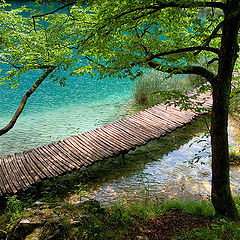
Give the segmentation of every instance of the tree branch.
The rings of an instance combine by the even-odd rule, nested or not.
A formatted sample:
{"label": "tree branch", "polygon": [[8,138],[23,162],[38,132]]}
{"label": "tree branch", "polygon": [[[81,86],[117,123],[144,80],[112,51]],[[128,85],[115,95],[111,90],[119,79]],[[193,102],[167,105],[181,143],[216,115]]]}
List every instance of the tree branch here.
{"label": "tree branch", "polygon": [[148,62],[149,67],[150,67],[156,70],[168,73],[179,74],[192,74],[199,75],[204,78],[211,83],[213,82],[216,76],[210,71],[203,67],[199,66],[188,66],[180,68],[179,67],[169,66],[165,66],[158,63],[154,61],[149,61],[151,62]]}
{"label": "tree branch", "polygon": [[60,10],[73,5],[78,1],[76,0],[74,1],[73,1],[67,4],[65,4],[62,6],[50,12],[42,14],[32,16],[33,20],[34,29],[36,32],[36,25],[35,18],[43,17],[49,15],[53,14],[59,11]]}
{"label": "tree branch", "polygon": [[203,8],[208,7],[215,8],[219,8],[223,10],[225,10],[226,6],[226,4],[221,2],[195,2],[191,4],[192,3],[177,3],[173,1],[172,2],[164,3],[159,2],[158,4],[145,6],[133,9],[130,10],[114,16],[113,15],[112,19],[117,19],[122,17],[128,14],[133,13],[138,11],[151,10],[161,10],[167,8]]}
{"label": "tree branch", "polygon": [[56,67],[52,66],[50,66],[46,72],[41,75],[33,85],[30,90],[27,91],[24,95],[20,104],[18,108],[8,125],[1,129],[0,130],[0,136],[6,133],[10,130],[12,129],[16,122],[18,118],[22,112],[28,99],[32,94],[39,86],[48,76]]}
{"label": "tree branch", "polygon": [[[223,27],[223,21],[219,23],[208,38],[204,41],[203,47],[205,47],[209,46],[210,43],[212,39],[217,38],[215,37],[219,37],[219,35],[217,34],[219,30]],[[202,50],[200,50],[195,53],[194,54],[195,56],[199,54]]]}
{"label": "tree branch", "polygon": [[214,58],[210,60],[207,64],[207,66],[208,66],[213,63],[220,60],[218,59],[220,58]]}
{"label": "tree branch", "polygon": [[[134,16],[133,20],[137,20],[140,18],[151,14],[166,8],[206,8],[204,7],[219,8],[225,11],[226,5],[227,4],[220,2],[200,2],[202,1],[191,3],[177,3],[173,1],[174,2],[163,3],[159,2],[158,4],[150,5],[145,6],[132,9],[129,10],[115,15],[108,19],[108,23],[102,26],[97,30],[101,30],[104,28],[111,22],[131,13],[142,12],[145,10],[153,10],[138,16],[134,15]],[[87,37],[81,41],[80,46],[82,46],[91,38],[96,34],[92,34]]]}
{"label": "tree branch", "polygon": [[183,53],[196,51],[199,50],[209,51],[214,53],[218,55],[220,51],[216,48],[210,47],[199,46],[195,47],[191,47],[179,49],[163,52],[158,54],[152,55],[148,57],[148,61],[150,61],[156,58],[173,54]]}

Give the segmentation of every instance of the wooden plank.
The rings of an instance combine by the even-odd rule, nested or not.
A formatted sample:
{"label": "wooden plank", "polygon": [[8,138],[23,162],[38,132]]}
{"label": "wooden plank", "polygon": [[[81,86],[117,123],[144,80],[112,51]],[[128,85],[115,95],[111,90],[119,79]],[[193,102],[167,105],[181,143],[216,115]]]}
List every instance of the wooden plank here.
{"label": "wooden plank", "polygon": [[53,155],[48,151],[50,151],[52,150],[48,148],[47,145],[45,145],[40,148],[38,148],[40,152],[41,150],[42,152],[42,153],[49,161],[52,165],[52,168],[60,175],[65,172],[69,168],[65,168],[65,166],[60,159],[55,156],[57,155]]}
{"label": "wooden plank", "polygon": [[[181,124],[182,126],[185,122],[185,119],[183,122],[183,115],[182,117],[180,113],[180,115],[175,113],[176,112],[165,110],[167,109],[162,108],[158,109],[161,111],[161,114],[167,116],[167,118],[173,120],[177,123]],[[160,107],[156,106],[156,110],[157,109]]]}
{"label": "wooden plank", "polygon": [[[186,110],[182,110],[181,111],[180,106],[173,107],[175,108],[176,110],[180,112],[184,115],[189,116],[187,117],[192,118],[196,116],[197,114],[191,110],[190,109]],[[174,106],[170,106],[172,107]]]}
{"label": "wooden plank", "polygon": [[123,142],[120,146],[119,142],[114,141],[114,139],[108,139],[111,138],[111,133],[107,133],[101,130],[103,129],[100,128],[98,128],[94,130],[95,134],[97,134],[99,138],[101,138],[102,141],[110,147],[110,149],[111,149],[117,153],[124,150],[124,144]]}
{"label": "wooden plank", "polygon": [[26,162],[22,153],[17,153],[16,152],[15,157],[17,160],[17,164],[18,164],[20,169],[21,169],[23,175],[27,181],[29,185],[31,185],[35,182],[34,179],[29,172],[30,170],[27,164],[25,166],[24,162]]}
{"label": "wooden plank", "polygon": [[154,133],[156,138],[157,136],[157,138],[166,133],[158,130],[160,129],[158,129],[148,123],[142,121],[142,119],[140,119],[137,117],[136,117],[134,118],[129,119],[130,122],[135,124],[139,124],[147,128],[149,132],[153,133],[153,135]]}
{"label": "wooden plank", "polygon": [[161,117],[165,119],[165,121],[167,121],[174,125],[175,127],[177,123],[178,124],[182,124],[182,117],[180,122],[179,117],[176,118],[172,113],[171,111],[166,109],[166,106],[160,106],[158,105],[151,111],[155,112]]}
{"label": "wooden plank", "polygon": [[81,161],[80,158],[81,157],[74,152],[69,150],[66,146],[66,144],[65,144],[60,141],[57,143],[53,143],[49,146],[52,147],[53,149],[53,147],[57,149],[58,151],[62,153],[64,159],[65,158],[70,160],[68,161],[71,161],[71,164],[77,169],[78,169],[84,165]]}
{"label": "wooden plank", "polygon": [[18,165],[17,160],[15,157],[15,155],[11,155],[11,157],[12,167],[14,168],[13,172],[14,170],[15,177],[16,175],[19,181],[20,186],[21,185],[22,190],[26,190],[29,186],[29,184],[24,175],[23,175],[21,170]]}
{"label": "wooden plank", "polygon": [[139,120],[137,121],[144,123],[142,124],[147,124],[149,128],[153,128],[151,129],[156,132],[159,135],[157,136],[162,136],[160,135],[165,134],[165,131],[154,122],[150,120],[146,119],[142,116],[138,115],[135,115],[135,119]]}
{"label": "wooden plank", "polygon": [[97,129],[94,131],[92,130],[88,132],[88,137],[92,138],[93,139],[105,149],[106,149],[110,152],[109,153],[111,157],[112,155],[117,153],[121,149],[118,145],[119,150],[117,150],[114,143],[112,143],[112,144],[107,141],[109,140],[106,140],[106,135],[102,136],[103,135],[99,133],[99,129]]}
{"label": "wooden plank", "polygon": [[159,134],[155,133],[156,132],[151,130],[153,129],[148,128],[148,126],[147,125],[143,125],[137,122],[136,121],[128,118],[129,119],[123,119],[124,122],[130,126],[132,126],[142,132],[142,134],[148,136],[152,138],[154,138],[158,137]]}
{"label": "wooden plank", "polygon": [[141,115],[142,117],[147,119],[148,120],[153,122],[154,123],[156,124],[153,126],[157,126],[161,128],[162,130],[167,132],[170,133],[171,131],[169,127],[170,126],[165,124],[163,120],[145,111],[145,113],[144,111]]}
{"label": "wooden plank", "polygon": [[78,151],[78,152],[81,156],[82,157],[82,161],[84,161],[88,164],[90,164],[94,162],[94,158],[93,160],[84,149],[79,148],[79,146],[70,138],[66,138],[68,139],[63,140],[63,142],[74,148],[74,149]]}
{"label": "wooden plank", "polygon": [[[116,122],[110,127],[121,130],[119,131],[125,133],[121,135],[126,139],[124,140],[126,141],[130,139],[130,141],[131,145],[135,145],[144,144],[146,143],[145,139],[137,132],[134,132],[134,129],[128,126],[124,125],[124,123],[120,121]],[[134,142],[132,141],[133,139],[134,141]],[[118,134],[120,135],[122,134]]]}
{"label": "wooden plank", "polygon": [[88,140],[86,137],[77,135],[78,136],[72,136],[73,139],[81,145],[81,147],[85,149],[90,155],[93,154],[95,155],[97,159],[104,157],[106,156],[100,152],[98,148],[89,141]]}
{"label": "wooden plank", "polygon": [[177,117],[173,114],[163,108],[162,106],[160,107],[157,105],[155,109],[160,111],[161,112],[161,116],[164,116],[165,118],[170,120],[181,126],[183,125],[183,123],[181,119],[178,118],[180,117]]}
{"label": "wooden plank", "polygon": [[112,142],[118,146],[119,146],[121,151],[125,149],[127,149],[132,146],[132,143],[128,136],[126,136],[126,133],[122,131],[119,127],[117,127],[112,124],[106,127],[103,127],[99,130],[101,131],[103,136],[107,136],[107,138],[106,138],[110,143]]}
{"label": "wooden plank", "polygon": [[[29,169],[30,171],[28,171],[31,175],[35,182],[37,183],[41,180],[39,179],[45,179],[47,176],[43,173],[41,169],[39,169],[39,166],[34,163],[30,155],[29,156],[29,151],[27,152],[23,152],[23,157],[25,161],[22,162],[27,164],[25,164],[25,167]],[[29,165],[29,168],[28,167]]]}
{"label": "wooden plank", "polygon": [[75,168],[74,165],[71,164],[71,161],[67,160],[67,159],[62,157],[62,153],[53,147],[56,151],[53,150],[51,146],[51,144],[47,145],[45,145],[45,147],[47,150],[51,155],[52,156],[54,156],[54,160],[60,162],[61,162],[61,166],[65,169],[63,170],[69,171]]}
{"label": "wooden plank", "polygon": [[[1,167],[1,163],[0,166],[0,195],[5,195],[3,194],[7,193],[7,191],[5,187],[5,183],[6,184],[3,178],[3,171]],[[2,161],[1,157],[0,159],[0,163]]]}
{"label": "wooden plank", "polygon": [[[32,185],[42,180],[60,175],[65,172],[71,171],[74,169],[78,169],[83,166],[88,166],[104,158],[109,157],[122,151],[127,151],[133,147],[145,144],[149,140],[159,137],[189,122],[196,116],[202,114],[187,110],[180,110],[180,107],[167,106],[163,104],[160,104],[134,115],[85,133],[81,135],[74,136],[70,138],[35,149],[22,153],[13,155],[3,159],[0,158],[0,195],[7,193],[14,193],[20,190],[24,190],[28,188]],[[207,94],[201,94],[196,101],[200,101],[204,102],[204,106],[212,106],[212,100],[211,95],[207,100]]]}
{"label": "wooden plank", "polygon": [[83,155],[83,153],[78,151],[71,143],[67,143],[66,140],[66,139],[61,142],[65,145],[63,146],[66,147],[71,151],[74,151],[78,157],[78,159],[84,166],[88,166],[92,163],[86,158],[87,157]]}
{"label": "wooden plank", "polygon": [[185,114],[180,110],[179,110],[172,106],[168,106],[166,110],[167,111],[172,112],[170,113],[174,115],[179,119],[184,120],[184,123],[190,122],[189,121],[193,118],[189,116],[190,115]]}
{"label": "wooden plank", "polygon": [[145,144],[146,141],[149,141],[149,139],[155,136],[148,131],[149,132],[143,132],[141,128],[138,128],[132,124],[131,123],[130,121],[126,121],[122,120],[121,122],[120,120],[121,125],[130,131],[132,131],[130,132],[136,136],[138,136],[141,140],[142,138],[143,143]]}
{"label": "wooden plank", "polygon": [[119,122],[115,123],[116,124],[112,124],[106,127],[102,127],[101,130],[105,132],[105,134],[109,135],[110,137],[109,141],[110,140],[111,142],[111,139],[120,146],[125,149],[129,149],[127,148],[132,147],[133,143],[129,137],[119,126]]}
{"label": "wooden plank", "polygon": [[49,171],[42,162],[42,160],[34,150],[34,153],[32,149],[31,151],[28,151],[28,155],[31,159],[33,163],[34,162],[35,165],[37,165],[39,170],[40,170],[39,172],[43,173],[45,177],[43,178],[50,178],[54,176]]}
{"label": "wooden plank", "polygon": [[99,157],[95,150],[88,145],[86,148],[85,145],[77,138],[71,137],[71,140],[77,148],[81,150],[81,153],[82,151],[84,155],[88,156],[90,157],[88,158],[93,160],[93,162],[99,160]]}
{"label": "wooden plank", "polygon": [[17,189],[13,183],[11,179],[12,178],[12,174],[10,170],[9,169],[9,165],[7,160],[6,159],[5,157],[2,162],[3,163],[3,167],[6,180],[9,187],[9,193],[16,193],[17,191]]}
{"label": "wooden plank", "polygon": [[151,115],[155,116],[155,117],[160,119],[160,120],[167,128],[167,129],[171,131],[176,128],[177,124],[174,122],[170,121],[162,116],[163,115],[158,114],[158,112],[153,109],[152,108],[150,112],[150,110],[147,110],[145,111]]}
{"label": "wooden plank", "polygon": [[100,145],[95,144],[93,141],[89,140],[86,136],[82,135],[78,134],[80,135],[74,136],[72,136],[76,139],[79,139],[85,147],[90,146],[90,148],[94,148],[97,152],[97,155],[100,157],[104,158],[108,155],[107,154],[106,152],[103,153],[104,150],[102,149]]}
{"label": "wooden plank", "polygon": [[114,143],[110,143],[106,140],[106,136],[103,137],[99,132],[99,129],[97,133],[92,131],[88,132],[89,136],[94,137],[95,137],[95,140],[100,143],[106,148],[110,151],[110,156],[112,156],[118,153],[122,150],[122,147],[118,146]]}
{"label": "wooden plank", "polygon": [[17,190],[17,191],[22,190],[23,187],[25,187],[22,183],[18,173],[14,166],[13,167],[12,157],[11,155],[6,158],[6,164],[7,162],[6,166],[8,166],[8,169],[7,169],[9,173],[10,179],[10,180],[13,184]]}
{"label": "wooden plank", "polygon": [[130,141],[130,139],[125,136],[123,132],[118,133],[114,131],[120,130],[118,128],[117,130],[112,126],[107,128],[102,129],[102,131],[111,136],[109,140],[118,146],[119,146],[119,152],[124,151],[131,149],[134,145],[134,143],[129,143]]}
{"label": "wooden plank", "polygon": [[157,110],[160,112],[161,112],[160,115],[165,117],[167,119],[175,122],[176,124],[183,125],[185,121],[183,121],[183,116],[176,116],[176,114],[175,114],[171,111],[165,107],[163,106],[158,106],[157,104],[156,109]]}
{"label": "wooden plank", "polygon": [[88,141],[90,141],[100,149],[100,151],[106,155],[105,157],[112,156],[112,151],[110,151],[107,147],[106,149],[106,145],[100,141],[92,138],[90,134],[90,131],[86,133],[84,133],[81,135],[88,139]]}
{"label": "wooden plank", "polygon": [[61,175],[62,171],[62,170],[57,162],[54,164],[47,154],[43,151],[42,146],[41,148],[37,148],[33,150],[33,155],[34,153],[37,158],[38,159],[42,159],[42,162],[50,174],[49,178],[53,177],[56,177],[57,175]]}
{"label": "wooden plank", "polygon": [[5,177],[4,171],[2,167],[3,161],[2,157],[0,160],[0,177],[1,175],[0,180],[1,186],[0,184],[1,190],[3,193],[3,194],[8,193],[10,189],[9,189],[7,181]]}

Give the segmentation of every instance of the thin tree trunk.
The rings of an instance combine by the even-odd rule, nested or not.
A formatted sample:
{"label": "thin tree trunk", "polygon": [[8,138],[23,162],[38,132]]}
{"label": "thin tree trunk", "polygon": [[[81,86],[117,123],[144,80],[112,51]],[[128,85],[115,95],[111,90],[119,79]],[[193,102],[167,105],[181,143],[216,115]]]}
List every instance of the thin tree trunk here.
{"label": "thin tree trunk", "polygon": [[228,124],[228,116],[231,86],[232,74],[237,56],[238,48],[238,44],[237,40],[239,27],[239,20],[237,16],[233,14],[238,9],[238,0],[230,0],[227,2],[228,8],[225,13],[225,17],[222,35],[219,63],[218,74],[216,78],[212,83],[213,91],[213,102],[211,124],[211,133],[212,155],[212,201],[217,215],[228,217],[235,219],[238,218],[238,212],[231,194],[229,174],[229,161],[228,138],[228,134],[227,130]]}
{"label": "thin tree trunk", "polygon": [[30,90],[27,91],[24,95],[20,104],[18,108],[8,125],[7,124],[4,128],[0,129],[0,136],[6,133],[10,130],[12,129],[16,122],[18,118],[22,112],[28,99],[32,94],[38,87],[48,76],[55,68],[56,67],[49,67],[46,72],[41,75],[33,85]]}

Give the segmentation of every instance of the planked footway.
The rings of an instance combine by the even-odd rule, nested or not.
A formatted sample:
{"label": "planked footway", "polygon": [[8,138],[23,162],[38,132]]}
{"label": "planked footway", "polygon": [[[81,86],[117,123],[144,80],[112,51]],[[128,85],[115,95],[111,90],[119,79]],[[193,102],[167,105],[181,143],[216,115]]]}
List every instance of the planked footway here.
{"label": "planked footway", "polygon": [[[116,155],[122,152],[126,152],[138,146],[144,145],[151,140],[160,137],[175,130],[176,128],[181,127],[201,114],[188,110],[180,111],[180,107],[168,106],[160,104],[133,115],[96,129],[56,142],[23,152],[17,153],[0,159],[0,196],[8,194],[12,194],[29,189],[32,186],[44,180],[54,178],[63,174],[79,169],[84,166],[87,167],[106,158]],[[211,108],[212,104],[212,99],[210,94],[203,94],[199,96],[198,101],[204,101],[204,108]]]}

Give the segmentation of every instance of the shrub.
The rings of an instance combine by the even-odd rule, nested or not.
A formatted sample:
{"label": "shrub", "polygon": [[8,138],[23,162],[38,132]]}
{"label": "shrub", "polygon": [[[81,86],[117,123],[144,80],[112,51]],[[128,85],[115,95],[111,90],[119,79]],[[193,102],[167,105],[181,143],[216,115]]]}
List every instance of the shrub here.
{"label": "shrub", "polygon": [[147,71],[139,78],[135,84],[134,99],[135,104],[142,105],[149,107],[162,102],[166,100],[166,95],[172,95],[173,93],[186,94],[191,91],[199,85],[201,80],[200,78],[193,75],[181,75],[169,77],[167,75],[155,70]]}
{"label": "shrub", "polygon": [[22,213],[23,209],[23,205],[21,201],[17,199],[17,196],[15,195],[11,197],[8,197],[7,206],[6,208],[8,212],[11,216],[11,218],[14,218],[18,216]]}

